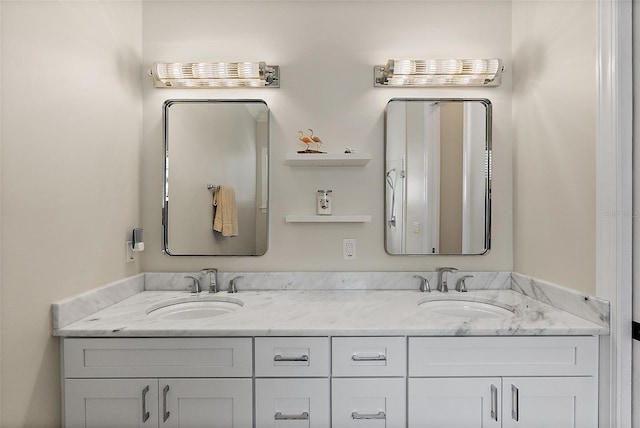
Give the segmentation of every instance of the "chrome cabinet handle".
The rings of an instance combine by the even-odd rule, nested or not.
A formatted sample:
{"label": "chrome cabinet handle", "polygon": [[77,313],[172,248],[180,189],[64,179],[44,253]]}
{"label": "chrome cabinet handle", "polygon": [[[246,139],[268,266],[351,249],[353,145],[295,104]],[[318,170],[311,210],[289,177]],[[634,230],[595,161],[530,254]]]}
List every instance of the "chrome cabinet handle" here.
{"label": "chrome cabinet handle", "polygon": [[146,397],[150,389],[149,385],[147,385],[142,391],[142,423],[146,423],[150,416],[150,414],[147,410],[147,405],[146,401],[147,401]]}
{"label": "chrome cabinet handle", "polygon": [[163,389],[163,422],[167,421],[170,415],[170,413],[167,409],[167,396],[170,389],[169,385],[165,385]]}
{"label": "chrome cabinet handle", "polygon": [[512,403],[512,417],[515,421],[519,421],[519,392],[518,388],[514,385],[512,383],[511,387]]}
{"label": "chrome cabinet handle", "polygon": [[380,353],[376,356],[361,356],[357,354],[353,354],[351,357],[352,361],[361,361],[359,362],[365,361],[363,362],[370,361],[386,361],[387,359],[386,355]]}
{"label": "chrome cabinet handle", "polygon": [[492,384],[491,387],[491,412],[490,410],[491,419],[495,420],[497,423],[498,419],[498,410],[497,406],[498,396],[497,396],[498,391],[496,386]]}
{"label": "chrome cabinet handle", "polygon": [[356,411],[357,412],[352,412],[351,416],[354,420],[375,419],[379,420],[382,419],[386,419],[386,415],[385,412],[381,411],[376,414],[360,414]]}
{"label": "chrome cabinet handle", "polygon": [[282,414],[281,412],[277,412],[274,416],[274,420],[309,420],[309,413],[307,412],[302,412],[301,414],[297,415]]}
{"label": "chrome cabinet handle", "polygon": [[309,361],[309,355],[303,355],[299,357],[283,357],[282,355],[278,354],[279,355],[275,355],[273,360],[276,362],[305,362]]}

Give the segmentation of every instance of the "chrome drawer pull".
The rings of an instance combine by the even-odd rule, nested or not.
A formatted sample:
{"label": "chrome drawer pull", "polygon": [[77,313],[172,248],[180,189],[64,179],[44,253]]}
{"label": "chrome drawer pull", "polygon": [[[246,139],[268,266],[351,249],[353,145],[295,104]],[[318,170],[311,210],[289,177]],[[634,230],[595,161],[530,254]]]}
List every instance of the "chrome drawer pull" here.
{"label": "chrome drawer pull", "polygon": [[150,416],[150,414],[147,410],[147,405],[146,401],[147,401],[146,397],[150,389],[149,385],[147,385],[142,391],[142,423],[146,423]]}
{"label": "chrome drawer pull", "polygon": [[516,421],[519,421],[519,392],[518,388],[514,385],[512,383],[511,387],[512,397],[512,419]]}
{"label": "chrome drawer pull", "polygon": [[163,422],[167,421],[170,415],[170,413],[167,409],[167,396],[170,389],[169,385],[165,385],[163,389]]}
{"label": "chrome drawer pull", "polygon": [[376,356],[361,356],[357,354],[353,354],[351,357],[352,361],[386,361],[387,359],[386,355],[385,355],[381,353]]}
{"label": "chrome drawer pull", "polygon": [[304,412],[298,415],[294,415],[282,414],[281,412],[277,412],[274,416],[274,420],[309,420],[309,414],[308,412]]}
{"label": "chrome drawer pull", "polygon": [[309,355],[303,355],[299,357],[282,357],[284,356],[278,354],[274,356],[274,361],[277,362],[305,362],[309,361]]}
{"label": "chrome drawer pull", "polygon": [[371,419],[386,419],[386,416],[385,412],[381,411],[376,414],[360,414],[357,412],[353,412],[351,415],[352,419],[356,420]]}
{"label": "chrome drawer pull", "polygon": [[490,415],[492,420],[498,421],[498,407],[497,409],[498,403],[497,405],[498,397],[498,391],[496,386],[492,384],[491,387],[491,406]]}

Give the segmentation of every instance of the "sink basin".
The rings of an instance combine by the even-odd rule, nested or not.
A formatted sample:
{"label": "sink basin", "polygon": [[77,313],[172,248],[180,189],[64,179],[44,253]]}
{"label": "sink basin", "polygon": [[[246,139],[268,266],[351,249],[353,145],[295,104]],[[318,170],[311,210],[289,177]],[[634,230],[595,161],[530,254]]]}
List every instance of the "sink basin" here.
{"label": "sink basin", "polygon": [[455,299],[450,299],[443,298],[439,299],[430,299],[417,303],[421,308],[444,315],[467,318],[503,318],[513,316],[514,309],[506,305],[496,303],[492,303],[473,300]]}
{"label": "sink basin", "polygon": [[233,298],[213,296],[211,297],[201,297],[196,296],[188,298],[177,299],[155,305],[149,308],[146,312],[148,316],[160,319],[169,320],[190,320],[214,317],[227,314],[241,308],[243,305],[242,301]]}

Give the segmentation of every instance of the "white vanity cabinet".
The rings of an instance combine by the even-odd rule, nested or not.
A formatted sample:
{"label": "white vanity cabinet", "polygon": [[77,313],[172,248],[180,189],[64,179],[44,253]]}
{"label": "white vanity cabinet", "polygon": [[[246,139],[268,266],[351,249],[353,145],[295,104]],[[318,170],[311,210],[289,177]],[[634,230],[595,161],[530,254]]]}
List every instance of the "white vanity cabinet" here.
{"label": "white vanity cabinet", "polygon": [[597,428],[597,369],[598,343],[596,337],[514,337],[450,338],[409,338],[408,426],[417,428],[498,427],[562,428]]}
{"label": "white vanity cabinet", "polygon": [[598,338],[594,336],[530,337],[328,337],[188,338],[67,338],[63,340],[64,409],[66,427],[202,427],[247,428],[464,428],[597,428]]}
{"label": "white vanity cabinet", "polygon": [[258,337],[255,341],[255,416],[255,428],[279,427],[294,428],[330,428],[330,349],[328,337],[302,337],[298,338]]}
{"label": "white vanity cabinet", "polygon": [[252,338],[218,339],[202,338],[132,339],[64,339],[63,347],[65,427],[203,427],[245,428],[252,426],[253,414],[252,358]]}

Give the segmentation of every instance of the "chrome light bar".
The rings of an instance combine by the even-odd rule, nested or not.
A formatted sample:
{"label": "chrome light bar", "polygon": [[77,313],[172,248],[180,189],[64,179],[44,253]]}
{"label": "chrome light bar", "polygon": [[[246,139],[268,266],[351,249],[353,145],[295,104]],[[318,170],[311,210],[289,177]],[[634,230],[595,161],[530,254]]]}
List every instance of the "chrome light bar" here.
{"label": "chrome light bar", "polygon": [[454,86],[499,86],[501,82],[503,67],[501,59],[436,59],[414,60],[388,60],[387,65],[374,66],[374,86],[379,87],[404,86],[419,87]]}
{"label": "chrome light bar", "polygon": [[268,65],[264,62],[241,62],[225,63],[155,63],[151,71],[154,81],[154,86],[160,88],[212,88],[263,87],[278,88],[280,79],[279,72],[279,66]]}

